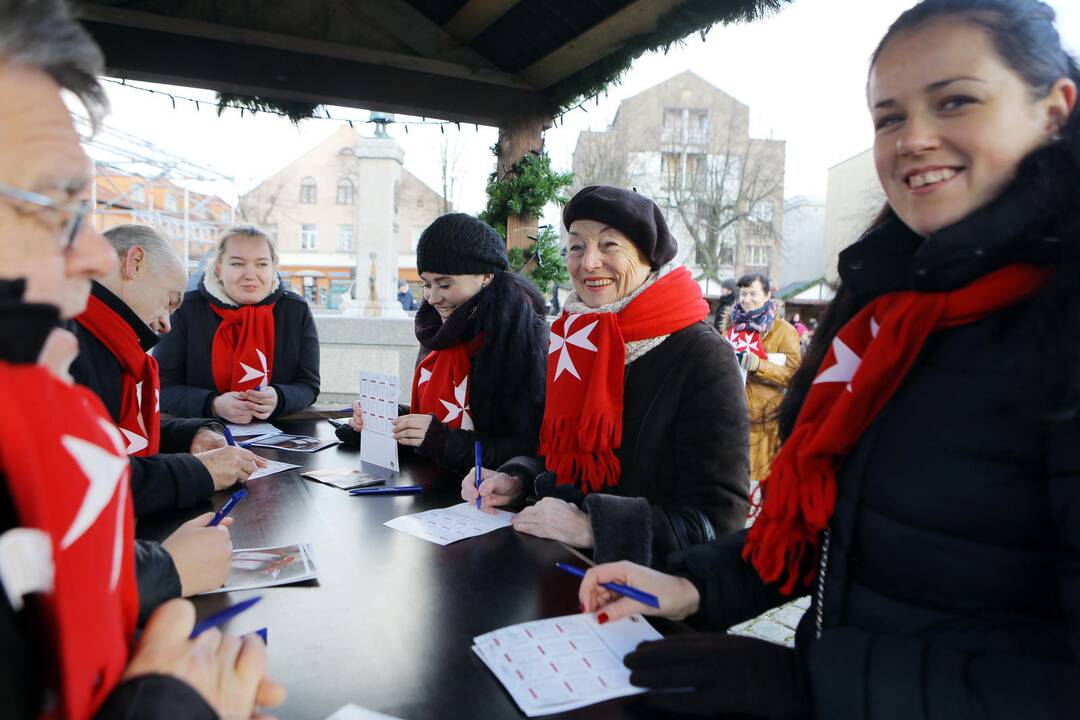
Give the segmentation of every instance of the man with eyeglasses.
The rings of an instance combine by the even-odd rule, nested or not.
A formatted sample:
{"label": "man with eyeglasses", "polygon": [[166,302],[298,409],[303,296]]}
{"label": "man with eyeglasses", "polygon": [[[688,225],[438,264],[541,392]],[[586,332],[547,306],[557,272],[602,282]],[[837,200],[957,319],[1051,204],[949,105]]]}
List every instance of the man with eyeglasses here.
{"label": "man with eyeglasses", "polygon": [[134,570],[133,524],[126,457],[120,435],[97,398],[65,377],[76,347],[73,337],[57,325],[84,310],[92,279],[106,276],[116,265],[116,254],[105,240],[88,226],[82,202],[91,181],[89,164],[59,93],[62,87],[75,93],[96,121],[102,114],[106,98],[95,77],[104,69],[99,50],[58,0],[0,0],[0,394],[5,404],[0,416],[0,707],[5,718],[199,718],[252,716],[256,705],[276,705],[285,691],[265,676],[265,650],[259,638],[226,638],[214,629],[190,641],[195,610],[181,599],[166,603],[150,618],[137,645],[133,642],[137,597]]}

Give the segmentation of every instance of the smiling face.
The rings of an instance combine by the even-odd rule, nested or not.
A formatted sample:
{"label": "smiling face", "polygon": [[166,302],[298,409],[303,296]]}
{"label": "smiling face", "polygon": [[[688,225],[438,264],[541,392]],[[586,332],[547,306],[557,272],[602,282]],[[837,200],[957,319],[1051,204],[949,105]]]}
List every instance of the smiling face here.
{"label": "smiling face", "polygon": [[[0,156],[5,160],[0,166],[0,184],[37,193],[66,204],[88,197],[91,180],[90,163],[82,148],[56,83],[41,70],[0,59]],[[116,268],[116,253],[88,218],[70,248],[63,249],[66,215],[59,211],[5,198],[0,198],[0,276],[6,279],[27,278],[26,300],[57,305],[66,319],[83,312],[89,294],[91,280],[104,278]]]}
{"label": "smiling face", "polygon": [[867,93],[875,128],[874,156],[877,172],[891,208],[913,231],[924,236],[955,223],[995,199],[1012,180],[1023,157],[1047,142],[1064,124],[1075,98],[1075,87],[1069,80],[1060,80],[1044,98],[1036,99],[1021,75],[1008,66],[997,53],[986,30],[954,15],[900,33],[885,45],[871,71]]}
{"label": "smiling face", "polygon": [[576,294],[587,307],[596,308],[613,303],[626,297],[643,284],[651,272],[651,267],[635,244],[623,232],[599,222],[591,220],[574,220],[569,229],[570,235],[567,258],[568,268]]}
{"label": "smiling face", "polygon": [[258,303],[267,297],[270,293],[276,270],[268,241],[262,236],[234,235],[229,237],[216,262],[215,269],[225,291],[231,299],[239,305],[249,305]]}
{"label": "smiling face", "polygon": [[493,278],[492,274],[449,275],[427,271],[420,274],[423,285],[423,297],[436,310],[443,322],[460,306],[477,294]]}
{"label": "smiling face", "polygon": [[751,311],[756,310],[764,306],[771,297],[771,294],[768,289],[764,288],[759,280],[755,279],[746,287],[738,287],[739,303],[744,311]]}

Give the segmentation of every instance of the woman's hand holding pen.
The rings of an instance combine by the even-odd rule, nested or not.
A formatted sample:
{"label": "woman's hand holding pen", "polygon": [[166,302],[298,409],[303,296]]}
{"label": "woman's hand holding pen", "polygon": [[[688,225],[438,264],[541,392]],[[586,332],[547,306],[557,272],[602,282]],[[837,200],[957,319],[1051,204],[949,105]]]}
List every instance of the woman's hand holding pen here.
{"label": "woman's hand holding pen", "polygon": [[479,493],[481,500],[481,510],[493,514],[497,508],[510,504],[522,498],[525,493],[525,482],[519,477],[482,467],[482,481],[478,490],[475,484],[476,468],[474,467],[463,479],[461,485],[461,498],[474,505]]}
{"label": "woman's hand holding pen", "polygon": [[[585,612],[597,612],[597,618],[600,623],[621,619],[636,614],[659,616],[674,620],[682,620],[698,611],[700,596],[696,587],[687,579],[670,575],[626,561],[597,565],[588,570],[579,588],[579,600]],[[600,585],[610,582],[626,585],[656,596],[659,601],[659,610],[613,592]]]}

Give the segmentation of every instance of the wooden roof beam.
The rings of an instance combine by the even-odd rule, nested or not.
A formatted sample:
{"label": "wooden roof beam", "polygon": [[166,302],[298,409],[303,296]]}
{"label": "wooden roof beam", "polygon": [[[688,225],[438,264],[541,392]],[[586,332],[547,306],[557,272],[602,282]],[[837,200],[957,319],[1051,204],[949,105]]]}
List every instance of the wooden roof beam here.
{"label": "wooden roof beam", "polygon": [[225,40],[189,36],[166,31],[131,27],[93,21],[83,23],[105,53],[107,74],[130,79],[205,88],[222,92],[337,105],[471,123],[500,126],[521,114],[549,116],[555,111],[547,99],[534,90],[485,83],[472,79],[454,77],[282,49],[238,44]]}
{"label": "wooden roof beam", "polygon": [[617,52],[630,38],[655,32],[660,17],[685,2],[685,0],[637,0],[524,69],[519,75],[535,87],[542,90],[594,63]]}
{"label": "wooden roof beam", "polygon": [[443,26],[444,30],[463,44],[471,43],[483,32],[517,4],[520,0],[470,0],[459,9]]}
{"label": "wooden roof beam", "polygon": [[397,40],[405,44],[424,57],[449,61],[477,68],[495,69],[494,65],[480,54],[461,44],[441,27],[404,0],[380,0],[376,2],[360,2],[352,4],[352,9],[357,14],[368,18],[380,26]]}
{"label": "wooden roof beam", "polygon": [[117,26],[227,42],[231,44],[277,49],[357,62],[389,68],[407,70],[486,83],[503,87],[531,90],[532,86],[515,75],[497,70],[467,66],[457,63],[276,33],[222,25],[201,21],[180,19],[152,13],[111,8],[85,2],[74,2],[74,6],[81,20]]}

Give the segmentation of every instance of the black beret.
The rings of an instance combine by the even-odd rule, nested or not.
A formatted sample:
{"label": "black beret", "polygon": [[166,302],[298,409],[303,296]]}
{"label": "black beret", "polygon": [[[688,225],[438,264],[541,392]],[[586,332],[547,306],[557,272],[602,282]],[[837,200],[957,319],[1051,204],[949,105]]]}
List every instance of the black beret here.
{"label": "black beret", "polygon": [[581,189],[563,208],[563,222],[568,231],[574,220],[591,220],[599,222],[618,230],[628,237],[640,250],[655,271],[675,257],[678,247],[669,230],[660,208],[650,199],[634,191],[603,185],[592,185]]}

